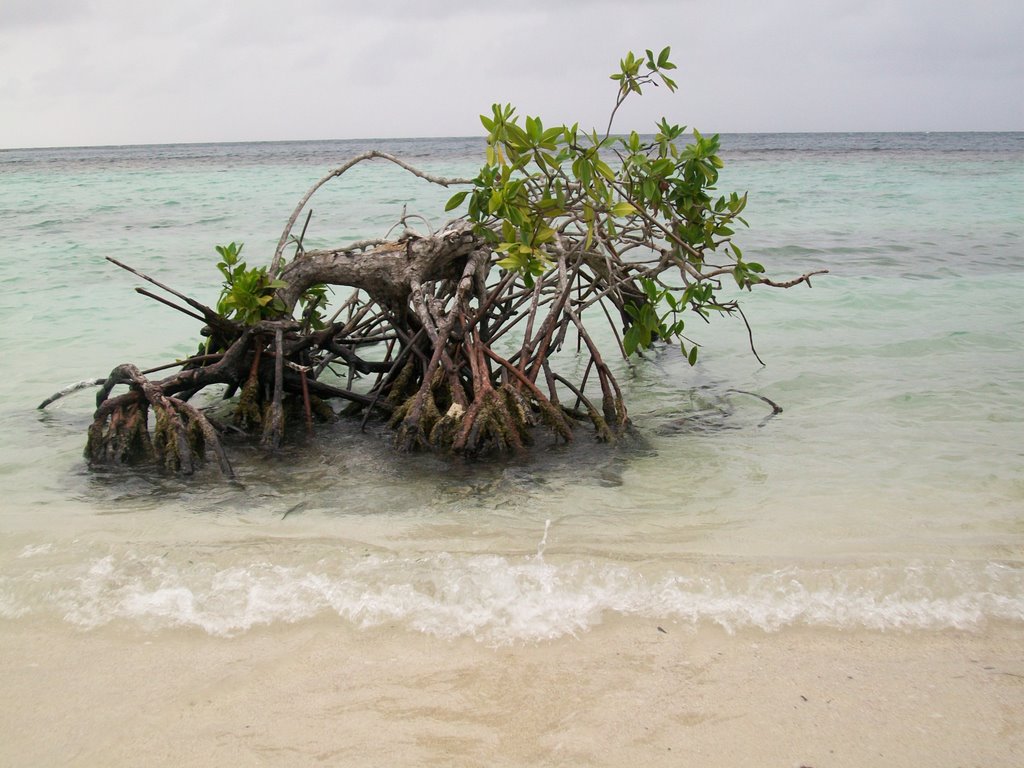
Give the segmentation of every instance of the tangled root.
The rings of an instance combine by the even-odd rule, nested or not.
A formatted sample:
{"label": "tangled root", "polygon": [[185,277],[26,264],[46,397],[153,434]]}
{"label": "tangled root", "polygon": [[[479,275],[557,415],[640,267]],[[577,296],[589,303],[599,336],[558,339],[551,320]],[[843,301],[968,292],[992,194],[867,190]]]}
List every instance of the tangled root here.
{"label": "tangled root", "polygon": [[395,445],[400,450],[408,452],[422,448],[432,447],[430,436],[434,427],[443,419],[431,386],[426,386],[410,397],[396,409],[389,421],[389,426],[396,430]]}
{"label": "tangled root", "polygon": [[153,443],[148,430],[148,404],[134,400],[112,410],[104,419],[97,417],[89,427],[85,455],[91,465],[113,464],[118,465],[134,465],[151,462],[155,455]]}
{"label": "tangled root", "polygon": [[[133,465],[145,463],[157,463],[173,473],[192,474],[203,461],[208,450],[215,451],[224,476],[233,478],[234,474],[211,423],[200,411],[182,400],[164,395],[159,388],[147,380],[134,366],[126,365],[114,369],[98,396],[98,407],[89,429],[85,455],[91,465]],[[108,400],[111,389],[119,384],[129,384],[129,393]],[[154,428],[151,436],[149,429],[150,409],[154,417]]]}

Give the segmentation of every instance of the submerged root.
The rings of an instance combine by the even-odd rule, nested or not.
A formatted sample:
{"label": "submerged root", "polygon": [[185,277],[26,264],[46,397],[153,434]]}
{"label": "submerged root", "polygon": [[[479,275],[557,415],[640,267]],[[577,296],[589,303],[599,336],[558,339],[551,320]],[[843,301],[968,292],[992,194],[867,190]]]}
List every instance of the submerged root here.
{"label": "submerged root", "polygon": [[262,412],[262,422],[263,428],[261,442],[262,447],[269,450],[277,450],[285,434],[287,418],[282,404],[270,400],[265,403]]}
{"label": "submerged root", "polygon": [[388,424],[396,429],[395,444],[399,450],[408,452],[423,448],[432,448],[430,437],[431,433],[442,417],[431,387],[426,385],[421,391],[411,397],[396,410]]}
{"label": "submerged root", "polygon": [[[169,471],[184,474],[192,474],[204,460],[208,449],[216,452],[222,472],[231,479],[234,475],[212,424],[200,411],[182,400],[164,395],[160,388],[147,380],[134,366],[118,366],[106,381],[98,398],[98,407],[88,433],[85,455],[91,465],[135,465],[145,463],[157,463]],[[115,385],[128,383],[131,391],[119,397],[108,400],[109,392]],[[153,432],[149,431],[149,412],[153,414]]]}
{"label": "submerged root", "polygon": [[203,457],[195,452],[194,446],[202,447],[202,432],[196,430],[171,408],[161,406],[155,408],[156,422],[153,435],[153,441],[156,457],[168,471],[192,474]]}
{"label": "submerged root", "polygon": [[312,394],[309,399],[312,414],[321,422],[329,423],[337,420],[337,414],[326,401]]}
{"label": "submerged root", "polygon": [[553,433],[557,438],[561,438],[567,443],[571,442],[573,438],[573,434],[572,429],[561,408],[547,400],[537,404],[539,421]]}
{"label": "submerged root", "polygon": [[487,387],[471,405],[462,422],[460,430],[451,447],[452,452],[468,456],[476,456],[495,453],[521,452],[530,441],[529,424],[517,398],[504,391],[505,387],[497,389]]}
{"label": "submerged root", "polygon": [[134,398],[102,414],[98,412],[88,430],[85,455],[91,465],[134,465],[151,462],[154,457],[154,447],[148,431],[148,408],[146,403]]}
{"label": "submerged root", "polygon": [[530,429],[538,422],[532,411],[531,405],[518,389],[508,384],[504,384],[497,391],[503,400],[507,413],[507,418],[504,419],[510,438],[521,446],[532,444],[532,439]]}
{"label": "submerged root", "polygon": [[416,362],[410,357],[393,382],[386,400],[391,406],[398,406],[407,400],[410,395],[417,391],[415,380],[416,376],[417,366]]}
{"label": "submerged root", "polygon": [[452,403],[444,414],[437,420],[430,433],[428,439],[429,444],[439,450],[449,451],[459,432],[466,412],[465,407],[458,403]]}
{"label": "submerged root", "polygon": [[232,415],[233,423],[247,433],[254,433],[262,427],[263,419],[263,407],[260,382],[256,375],[251,375],[242,388]]}

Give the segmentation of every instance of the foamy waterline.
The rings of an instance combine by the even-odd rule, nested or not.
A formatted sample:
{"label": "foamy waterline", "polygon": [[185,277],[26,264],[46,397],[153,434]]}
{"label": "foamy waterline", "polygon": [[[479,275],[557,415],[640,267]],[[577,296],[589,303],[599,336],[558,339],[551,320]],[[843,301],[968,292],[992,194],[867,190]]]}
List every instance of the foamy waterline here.
{"label": "foamy waterline", "polygon": [[1014,565],[965,563],[860,566],[844,568],[787,567],[756,572],[734,566],[719,575],[713,565],[701,564],[688,573],[672,572],[652,578],[627,565],[580,560],[554,564],[540,556],[454,555],[447,553],[416,558],[369,556],[346,562],[322,561],[307,565],[284,565],[265,562],[219,568],[208,564],[182,566],[158,556],[114,555],[93,559],[74,575],[64,571],[38,571],[0,579],[0,616],[11,619],[41,612],[54,613],[85,631],[121,621],[151,632],[169,628],[196,628],[215,636],[231,636],[276,623],[294,623],[330,614],[359,629],[390,624],[445,639],[468,637],[494,644],[549,640],[583,633],[614,615],[694,625],[715,624],[731,632],[748,628],[776,631],[792,626],[893,630],[978,629],[990,620],[1024,622],[1024,570]]}

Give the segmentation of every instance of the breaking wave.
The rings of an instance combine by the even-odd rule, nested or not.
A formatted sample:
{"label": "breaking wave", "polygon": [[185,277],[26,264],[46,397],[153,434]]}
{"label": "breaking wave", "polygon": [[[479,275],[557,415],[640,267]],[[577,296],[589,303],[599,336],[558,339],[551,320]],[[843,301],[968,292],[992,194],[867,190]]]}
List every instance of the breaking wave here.
{"label": "breaking wave", "polygon": [[990,620],[1024,622],[1024,569],[1015,564],[954,562],[938,564],[757,568],[733,563],[720,569],[713,563],[690,563],[686,569],[651,576],[630,565],[582,560],[550,562],[541,555],[520,557],[438,554],[412,558],[372,555],[287,565],[264,562],[227,566],[167,562],[166,557],[125,554],[94,558],[71,573],[64,569],[35,571],[0,579],[0,616],[11,619],[45,610],[85,630],[124,621],[150,631],[175,627],[197,628],[214,636],[230,636],[279,622],[292,623],[331,614],[358,628],[391,624],[442,638],[469,637],[492,644],[547,640],[585,632],[613,614],[695,625],[716,624],[731,632],[746,628],[774,631],[793,625],[881,630],[977,629]]}

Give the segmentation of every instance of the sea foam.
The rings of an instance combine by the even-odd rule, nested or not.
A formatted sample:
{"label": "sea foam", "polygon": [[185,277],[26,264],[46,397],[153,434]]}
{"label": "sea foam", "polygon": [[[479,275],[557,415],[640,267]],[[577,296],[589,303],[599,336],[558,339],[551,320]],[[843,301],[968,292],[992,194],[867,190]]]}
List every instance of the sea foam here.
{"label": "sea foam", "polygon": [[1024,622],[1024,570],[1014,565],[966,562],[769,568],[731,563],[719,572],[714,563],[691,563],[685,572],[643,573],[632,565],[580,559],[553,563],[540,556],[457,555],[444,553],[422,557],[362,556],[294,565],[259,562],[221,567],[209,563],[179,564],[160,556],[112,555],[94,559],[73,576],[66,572],[49,572],[29,595],[24,588],[28,573],[0,584],[0,614],[9,619],[40,611],[55,612],[69,623],[87,630],[122,621],[150,632],[173,627],[196,628],[214,636],[233,636],[261,626],[333,616],[358,629],[390,624],[441,638],[469,637],[490,644],[539,641],[583,633],[614,615],[693,625],[713,624],[732,632],[748,628],[776,631],[792,626],[893,630],[978,629],[990,620]]}

